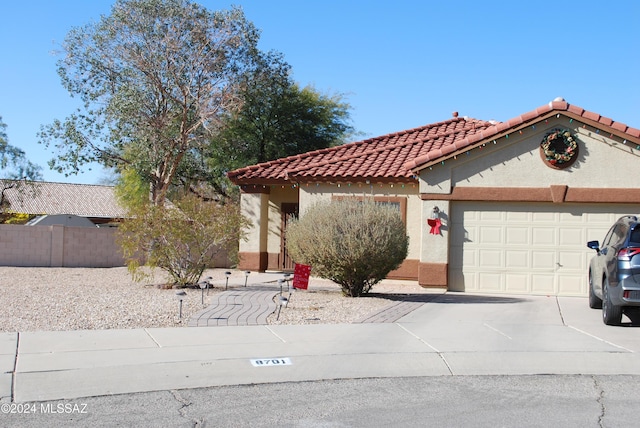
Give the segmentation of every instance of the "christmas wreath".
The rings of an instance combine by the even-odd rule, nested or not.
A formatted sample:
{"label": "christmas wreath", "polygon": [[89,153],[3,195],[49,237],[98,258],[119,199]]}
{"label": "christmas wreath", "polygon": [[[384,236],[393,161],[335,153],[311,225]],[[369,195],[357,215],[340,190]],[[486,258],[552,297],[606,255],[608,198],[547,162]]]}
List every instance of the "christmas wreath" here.
{"label": "christmas wreath", "polygon": [[540,146],[548,163],[555,166],[566,164],[573,161],[578,151],[578,143],[569,130],[556,128],[545,135]]}

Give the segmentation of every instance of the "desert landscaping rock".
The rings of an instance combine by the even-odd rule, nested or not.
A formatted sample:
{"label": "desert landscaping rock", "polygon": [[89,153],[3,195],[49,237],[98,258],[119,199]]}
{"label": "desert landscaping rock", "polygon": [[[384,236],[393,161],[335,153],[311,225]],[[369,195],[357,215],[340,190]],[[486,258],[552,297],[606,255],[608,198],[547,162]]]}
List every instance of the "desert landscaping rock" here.
{"label": "desert landscaping rock", "polygon": [[[168,277],[161,270],[154,271],[151,279],[145,282],[135,282],[126,267],[110,268],[60,268],[0,267],[0,332],[147,328],[166,327],[186,327],[191,316],[203,309],[200,289],[186,289],[182,307],[182,318],[179,317],[179,304],[175,289],[167,288]],[[268,324],[308,324],[353,323],[394,303],[388,295],[428,292],[414,282],[386,281],[373,287],[373,295],[360,298],[347,298],[342,296],[339,286],[326,280],[312,278],[308,291],[299,290],[294,292],[287,307],[283,308],[277,321],[275,313],[268,317]],[[224,280],[227,269],[209,269],[203,274],[203,278],[209,276],[215,281]],[[228,284],[235,287],[244,282],[244,273],[233,270]],[[215,293],[221,293],[225,288],[219,285],[205,293],[205,308]]]}

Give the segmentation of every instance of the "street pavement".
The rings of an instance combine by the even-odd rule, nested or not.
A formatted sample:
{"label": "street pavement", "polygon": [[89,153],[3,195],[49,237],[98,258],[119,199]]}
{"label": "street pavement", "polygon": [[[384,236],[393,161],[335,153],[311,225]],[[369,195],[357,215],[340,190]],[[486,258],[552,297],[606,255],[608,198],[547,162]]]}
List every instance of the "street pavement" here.
{"label": "street pavement", "polygon": [[626,319],[622,327],[604,326],[599,312],[588,308],[586,298],[443,293],[417,306],[394,322],[323,325],[277,325],[6,333],[0,334],[0,394],[2,403],[24,403],[158,391],[176,391],[196,388],[345,379],[435,377],[450,377],[472,375],[640,375],[640,330]]}

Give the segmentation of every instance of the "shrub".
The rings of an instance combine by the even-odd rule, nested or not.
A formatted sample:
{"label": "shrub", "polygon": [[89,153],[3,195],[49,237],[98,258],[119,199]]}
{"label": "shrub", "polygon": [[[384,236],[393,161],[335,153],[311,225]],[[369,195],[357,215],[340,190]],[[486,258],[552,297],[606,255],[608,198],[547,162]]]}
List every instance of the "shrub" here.
{"label": "shrub", "polygon": [[237,245],[242,236],[241,229],[248,227],[248,222],[240,213],[238,206],[232,203],[222,204],[206,202],[192,195],[181,199],[168,206],[159,206],[151,204],[137,204],[131,210],[132,218],[122,223],[119,228],[119,242],[123,249],[130,270],[137,280],[145,277],[144,271],[139,269],[141,256],[146,259],[146,266],[160,268],[169,274],[175,286],[182,287],[197,283],[205,268],[209,266],[216,254],[225,249],[231,257],[237,255]]}
{"label": "shrub", "polygon": [[326,203],[319,203],[309,208],[303,216],[289,225],[286,232],[287,246],[289,253],[297,262],[311,265],[313,274],[333,281],[341,286],[344,296],[358,297],[369,292],[374,285],[386,277],[390,271],[397,269],[408,253],[408,237],[405,231],[405,227],[397,208],[390,205],[379,204],[370,199],[350,198]]}

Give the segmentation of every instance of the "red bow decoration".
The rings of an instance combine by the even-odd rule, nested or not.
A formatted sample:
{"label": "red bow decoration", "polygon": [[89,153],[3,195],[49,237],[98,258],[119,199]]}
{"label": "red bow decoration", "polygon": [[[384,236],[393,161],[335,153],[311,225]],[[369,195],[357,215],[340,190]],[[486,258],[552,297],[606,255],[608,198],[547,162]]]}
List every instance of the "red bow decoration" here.
{"label": "red bow decoration", "polygon": [[441,220],[438,218],[428,218],[427,222],[430,227],[431,225],[430,234],[435,234],[440,235]]}

